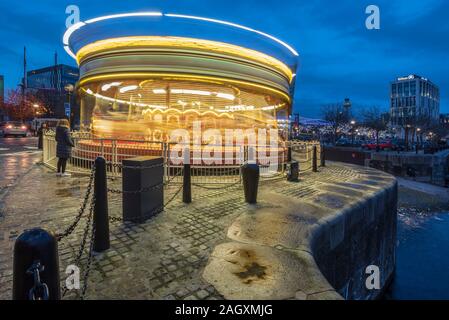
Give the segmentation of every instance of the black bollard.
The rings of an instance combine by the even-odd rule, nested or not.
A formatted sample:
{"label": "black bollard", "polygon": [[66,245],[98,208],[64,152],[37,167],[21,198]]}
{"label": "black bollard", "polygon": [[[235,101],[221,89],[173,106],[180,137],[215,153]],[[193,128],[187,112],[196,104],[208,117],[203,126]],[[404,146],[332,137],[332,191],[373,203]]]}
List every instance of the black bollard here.
{"label": "black bollard", "polygon": [[95,227],[94,242],[94,246],[93,248],[95,252],[102,252],[110,248],[109,222],[108,211],[108,199],[106,165],[106,160],[102,157],[98,157],[95,161],[95,167],[94,194],[95,199],[94,208],[94,221]]}
{"label": "black bollard", "polygon": [[321,149],[320,163],[321,167],[325,167],[326,166],[325,155],[325,147],[322,145],[320,149]]}
{"label": "black bollard", "polygon": [[184,165],[183,180],[183,202],[186,203],[190,203],[192,202],[191,189],[191,168],[190,164],[185,163]]}
{"label": "black bollard", "polygon": [[183,174],[183,202],[188,204],[192,202],[191,187],[191,175],[190,154],[190,148],[188,147],[184,149]]}
{"label": "black bollard", "polygon": [[43,130],[41,127],[38,131],[38,149],[41,150],[43,149]]}
{"label": "black bollard", "polygon": [[287,175],[287,180],[291,182],[298,182],[299,180],[299,163],[296,161],[294,161],[289,163],[289,169]]}
{"label": "black bollard", "polygon": [[292,151],[291,146],[288,146],[287,153],[287,161],[289,164],[292,160]]}
{"label": "black bollard", "polygon": [[258,184],[259,183],[260,171],[259,166],[254,162],[250,162],[252,163],[247,163],[242,166],[243,186],[244,188],[245,200],[247,203],[254,204],[257,202]]}
{"label": "black bollard", "polygon": [[17,238],[14,248],[13,271],[13,300],[61,300],[59,269],[58,248],[57,241],[55,237],[45,230],[36,228],[23,233]]}
{"label": "black bollard", "polygon": [[313,172],[317,172],[318,171],[317,164],[317,147],[315,146],[313,146],[312,164],[313,168]]}

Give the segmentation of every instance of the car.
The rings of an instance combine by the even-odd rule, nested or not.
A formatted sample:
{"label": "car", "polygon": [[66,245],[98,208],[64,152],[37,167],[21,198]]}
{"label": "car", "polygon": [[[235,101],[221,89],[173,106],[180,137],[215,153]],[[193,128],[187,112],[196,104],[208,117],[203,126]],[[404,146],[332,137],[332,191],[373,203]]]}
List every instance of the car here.
{"label": "car", "polygon": [[383,151],[384,150],[393,150],[394,148],[394,146],[392,142],[390,141],[386,141],[382,142],[378,142],[380,143],[378,144],[375,142],[364,144],[362,146],[363,149],[368,150],[376,150],[378,149]]}
{"label": "car", "polygon": [[26,137],[28,133],[28,129],[26,125],[24,124],[25,123],[12,121],[13,122],[6,122],[2,128],[3,134],[4,137],[11,136],[19,136]]}
{"label": "car", "polygon": [[347,139],[342,137],[337,140],[335,145],[340,147],[344,147],[351,146],[351,141],[350,141]]}

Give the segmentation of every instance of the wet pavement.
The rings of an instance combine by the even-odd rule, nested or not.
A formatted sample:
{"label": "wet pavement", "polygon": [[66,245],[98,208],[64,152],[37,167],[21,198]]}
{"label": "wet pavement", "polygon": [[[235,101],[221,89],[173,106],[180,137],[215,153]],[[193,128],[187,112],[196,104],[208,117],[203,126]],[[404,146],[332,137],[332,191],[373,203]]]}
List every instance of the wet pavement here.
{"label": "wet pavement", "polygon": [[[341,209],[335,208],[332,197],[324,198],[322,194],[329,194],[328,186],[347,183],[346,187],[334,191],[334,197],[348,188],[358,193],[360,179],[370,174],[373,170],[335,164],[320,169],[319,173],[301,173],[301,183],[288,183],[285,178],[261,183],[260,200],[256,207],[245,203],[241,185],[234,185],[228,188],[208,188],[192,186],[193,202],[189,205],[183,204],[179,185],[169,185],[164,189],[166,200],[178,194],[162,213],[142,224],[125,223],[118,221],[110,221],[111,248],[106,252],[94,255],[87,283],[86,299],[182,299],[191,300],[235,298],[235,292],[246,292],[246,297],[266,299],[300,299],[335,298],[339,297],[319,272],[308,251],[301,249],[302,240],[319,217],[310,218],[308,214],[318,213],[330,216]],[[80,208],[88,181],[88,176],[73,176],[69,178],[56,178],[55,173],[42,165],[34,165],[4,197],[4,215],[0,219],[0,299],[11,299],[13,247],[15,240],[24,230],[34,227],[40,227],[53,232],[62,232],[72,223]],[[74,232],[59,242],[60,267],[61,281],[66,280],[65,268],[75,263],[84,273],[88,262],[88,245],[81,247],[87,224],[87,211]],[[121,217],[121,194],[109,194],[109,215],[115,217]],[[242,255],[234,256],[237,264],[221,263],[228,252],[250,252],[254,252],[255,256]],[[260,216],[257,229],[269,230],[267,235],[252,232],[253,228],[246,228],[252,216]],[[302,206],[304,214],[290,215],[285,203]],[[279,228],[273,228],[272,210],[283,212]],[[79,299],[79,291],[69,291],[64,299]],[[109,188],[120,189],[120,181],[109,180]],[[345,199],[348,205],[354,203],[350,196],[342,194],[340,198]],[[365,187],[369,194],[378,187]],[[227,278],[228,287],[221,284],[223,278]],[[81,258],[78,262],[75,257],[81,252]],[[292,251],[291,246],[301,248]],[[280,273],[281,268],[289,269]],[[253,214],[260,211],[260,215]]]}
{"label": "wet pavement", "polygon": [[1,200],[8,191],[25,173],[29,171],[33,164],[39,161],[41,157],[41,152],[37,150],[37,138],[33,137],[21,138],[16,138],[12,137],[6,138],[0,137],[0,216],[1,214]]}

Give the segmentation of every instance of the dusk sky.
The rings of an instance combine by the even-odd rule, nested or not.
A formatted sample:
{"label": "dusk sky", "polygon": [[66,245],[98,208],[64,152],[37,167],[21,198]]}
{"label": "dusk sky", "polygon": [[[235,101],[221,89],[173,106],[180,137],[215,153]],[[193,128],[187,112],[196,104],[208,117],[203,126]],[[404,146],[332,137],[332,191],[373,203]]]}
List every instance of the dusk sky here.
{"label": "dusk sky", "polygon": [[[28,69],[36,69],[53,64],[53,54],[57,50],[60,63],[75,65],[75,61],[64,52],[62,45],[62,36],[65,30],[65,8],[72,3],[81,9],[81,20],[117,13],[144,11],[159,11],[209,17],[234,22],[272,34],[295,47],[300,54],[295,103],[295,111],[306,117],[320,117],[320,105],[341,101],[346,97],[350,97],[356,107],[375,105],[387,110],[389,103],[389,82],[398,77],[416,73],[428,78],[441,88],[441,113],[449,113],[449,40],[449,1],[441,0],[394,0],[358,1],[352,0],[324,1],[224,0],[106,1],[102,0],[78,1],[31,0],[15,1],[7,0],[0,2],[0,74],[4,74],[6,90],[16,87],[22,76],[22,52],[25,45],[28,51]],[[365,8],[372,3],[380,7],[381,13],[381,30],[368,30],[365,26]]]}

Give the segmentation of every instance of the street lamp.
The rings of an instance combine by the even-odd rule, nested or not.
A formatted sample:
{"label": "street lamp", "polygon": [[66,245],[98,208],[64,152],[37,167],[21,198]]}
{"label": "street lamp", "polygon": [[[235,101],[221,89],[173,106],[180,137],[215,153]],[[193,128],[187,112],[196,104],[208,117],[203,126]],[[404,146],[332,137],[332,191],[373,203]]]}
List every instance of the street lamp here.
{"label": "street lamp", "polygon": [[73,128],[72,118],[71,101],[71,96],[74,91],[74,85],[70,84],[66,84],[68,85],[65,85],[64,89],[67,93],[68,97],[68,101],[65,103],[64,104],[65,113],[67,117],[72,128]]}
{"label": "street lamp", "polygon": [[352,127],[351,131],[352,141],[352,147],[354,144],[354,137],[355,139],[354,135],[354,131],[356,122],[357,121],[353,120],[350,122]]}

